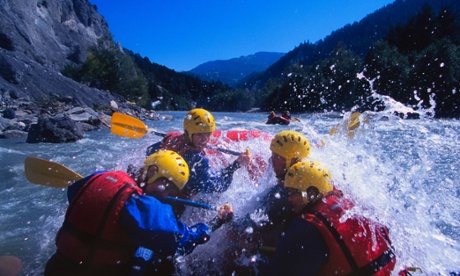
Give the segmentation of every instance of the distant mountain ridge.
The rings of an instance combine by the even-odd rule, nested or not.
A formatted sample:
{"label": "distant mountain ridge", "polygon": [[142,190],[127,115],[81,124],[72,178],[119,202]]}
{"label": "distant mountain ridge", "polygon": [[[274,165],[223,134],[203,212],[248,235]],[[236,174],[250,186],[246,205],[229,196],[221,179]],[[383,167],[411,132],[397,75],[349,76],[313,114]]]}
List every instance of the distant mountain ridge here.
{"label": "distant mountain ridge", "polygon": [[270,52],[265,52],[261,51],[252,55],[242,56],[238,58],[234,58],[227,60],[222,60],[210,61],[202,64],[187,72],[187,73],[195,75],[206,81],[220,81],[233,87],[243,79],[254,73],[259,73],[264,71],[281,58],[286,53]]}

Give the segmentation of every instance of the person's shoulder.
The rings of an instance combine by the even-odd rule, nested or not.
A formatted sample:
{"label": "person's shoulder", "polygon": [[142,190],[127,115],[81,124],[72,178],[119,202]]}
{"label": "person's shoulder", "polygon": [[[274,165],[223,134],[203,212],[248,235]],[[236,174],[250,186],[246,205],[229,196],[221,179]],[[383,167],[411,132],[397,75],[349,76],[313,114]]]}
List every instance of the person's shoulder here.
{"label": "person's shoulder", "polygon": [[208,160],[208,159],[202,152],[195,148],[191,148],[191,147],[187,149],[183,155],[183,158],[186,160],[192,160],[195,162],[209,161]]}

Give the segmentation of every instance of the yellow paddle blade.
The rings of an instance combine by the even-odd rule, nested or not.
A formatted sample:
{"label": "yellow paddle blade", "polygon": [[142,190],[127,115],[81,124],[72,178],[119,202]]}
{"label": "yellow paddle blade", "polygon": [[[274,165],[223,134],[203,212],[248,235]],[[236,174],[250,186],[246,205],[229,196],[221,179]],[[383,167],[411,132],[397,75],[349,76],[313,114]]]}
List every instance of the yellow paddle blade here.
{"label": "yellow paddle blade", "polygon": [[355,129],[357,129],[360,125],[360,121],[359,116],[362,114],[359,112],[355,112],[351,114],[351,116],[344,123],[343,121],[343,125],[339,124],[338,124],[330,130],[329,135],[334,135],[339,133],[340,129],[346,133],[349,137],[353,137]]}
{"label": "yellow paddle blade", "polygon": [[74,182],[78,180],[83,178],[81,175],[60,164],[50,161],[35,157],[30,156],[25,159],[24,168],[26,177],[31,183],[43,185],[53,187],[59,188],[63,188],[67,187]]}
{"label": "yellow paddle blade", "polygon": [[359,112],[356,112],[352,113],[349,119],[348,128],[350,131],[355,129],[359,127],[360,123],[359,115],[360,117],[361,113]]}
{"label": "yellow paddle blade", "polygon": [[251,156],[251,154],[249,148],[246,148],[246,153],[245,151],[246,155],[248,155],[250,158]]}
{"label": "yellow paddle blade", "polygon": [[112,114],[111,125],[111,132],[116,135],[132,138],[141,138],[149,132],[148,127],[140,120],[136,118],[120,113],[116,112]]}
{"label": "yellow paddle blade", "polygon": [[329,133],[329,135],[334,135],[338,133],[339,131],[337,127],[341,126],[339,125],[341,124],[337,124],[337,126],[332,128]]}

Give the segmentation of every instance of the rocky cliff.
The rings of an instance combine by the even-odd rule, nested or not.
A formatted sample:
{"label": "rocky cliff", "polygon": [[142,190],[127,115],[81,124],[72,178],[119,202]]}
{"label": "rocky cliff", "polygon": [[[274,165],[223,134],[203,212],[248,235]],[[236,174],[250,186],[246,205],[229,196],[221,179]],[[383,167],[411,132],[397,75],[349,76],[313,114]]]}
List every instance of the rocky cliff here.
{"label": "rocky cliff", "polygon": [[21,99],[40,101],[61,97],[73,98],[73,105],[88,106],[108,106],[111,100],[123,101],[108,93],[87,87],[63,76],[59,72],[68,64],[81,64],[86,58],[90,47],[105,47],[113,43],[106,21],[87,0],[0,0],[0,100],[5,104],[10,100]]}
{"label": "rocky cliff", "polygon": [[89,50],[93,47],[106,48],[115,46],[105,20],[87,0],[0,0],[0,115],[0,138],[15,138],[28,136],[27,142],[65,142],[79,140],[82,136],[80,132],[109,126],[112,111],[119,111],[140,117],[146,113],[138,107],[127,103],[121,96],[89,87],[74,81],[60,74],[61,70],[67,65],[78,65],[86,60]]}

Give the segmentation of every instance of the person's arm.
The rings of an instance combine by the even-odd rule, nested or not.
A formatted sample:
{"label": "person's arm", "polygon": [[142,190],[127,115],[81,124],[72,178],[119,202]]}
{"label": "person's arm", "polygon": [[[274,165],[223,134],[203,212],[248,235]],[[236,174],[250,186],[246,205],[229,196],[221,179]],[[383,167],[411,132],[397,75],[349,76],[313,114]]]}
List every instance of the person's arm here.
{"label": "person's arm", "polygon": [[170,205],[161,202],[153,197],[142,195],[133,194],[126,202],[121,214],[121,224],[133,241],[139,245],[145,247],[162,256],[167,256],[174,255],[179,247],[184,247],[187,253],[193,251],[194,247],[209,240],[209,227],[205,224],[197,224],[188,228],[183,222],[177,221]]}
{"label": "person's arm", "polygon": [[329,250],[319,230],[313,225],[302,219],[294,219],[285,233],[285,234],[279,241],[273,257],[270,261],[266,270],[266,275],[317,275],[322,265],[326,263]]}
{"label": "person's arm", "polygon": [[133,257],[134,259],[131,271],[131,275],[144,275],[146,270],[151,262],[163,262],[166,257],[178,254],[184,255],[192,252],[197,245],[202,244],[208,241],[210,231],[208,226],[203,223],[198,223],[191,227],[187,227],[184,223],[177,221],[170,205],[161,202],[155,198],[144,195],[133,194],[127,201],[121,213],[120,223],[134,242],[139,245]]}
{"label": "person's arm", "polygon": [[277,184],[269,189],[268,191],[261,196],[261,201],[257,208],[263,212],[267,216],[268,220],[265,222],[259,223],[259,227],[261,231],[268,230],[274,227],[285,224],[286,221],[289,221],[297,217],[296,216],[292,205],[288,200],[288,189],[282,186]]}
{"label": "person's arm", "polygon": [[193,191],[198,192],[211,193],[216,192],[221,193],[227,190],[232,182],[233,178],[233,174],[240,166],[238,162],[236,161],[224,169],[219,172],[214,171],[209,164],[209,159],[204,156],[198,151],[191,150],[187,152],[183,156],[190,169],[190,177],[187,183],[186,188]]}

